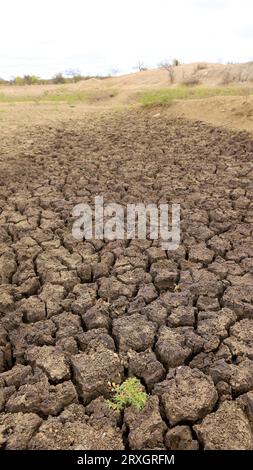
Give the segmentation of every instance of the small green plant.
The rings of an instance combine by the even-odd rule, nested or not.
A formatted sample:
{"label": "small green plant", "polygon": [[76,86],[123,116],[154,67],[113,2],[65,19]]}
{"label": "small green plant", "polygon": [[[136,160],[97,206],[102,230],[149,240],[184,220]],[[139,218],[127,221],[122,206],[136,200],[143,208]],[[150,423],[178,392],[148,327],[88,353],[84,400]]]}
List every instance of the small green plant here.
{"label": "small green plant", "polygon": [[114,385],[113,387],[115,394],[112,400],[106,400],[109,407],[117,411],[121,411],[123,409],[127,406],[132,406],[138,410],[141,410],[145,406],[148,396],[144,390],[143,392],[143,388],[140,382],[137,378],[128,378],[125,382],[120,385]]}

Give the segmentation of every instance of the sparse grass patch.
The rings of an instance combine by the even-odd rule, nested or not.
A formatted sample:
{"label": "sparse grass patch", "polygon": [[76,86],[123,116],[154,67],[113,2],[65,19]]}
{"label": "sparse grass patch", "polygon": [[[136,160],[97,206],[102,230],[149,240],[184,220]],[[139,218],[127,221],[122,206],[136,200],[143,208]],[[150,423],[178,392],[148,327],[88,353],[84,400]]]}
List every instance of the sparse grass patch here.
{"label": "sparse grass patch", "polygon": [[111,99],[117,95],[117,90],[113,90],[107,91],[108,90],[96,91],[92,90],[78,91],[70,91],[63,89],[61,89],[54,93],[47,91],[40,95],[35,96],[33,95],[15,95],[0,93],[0,103],[22,103],[26,102],[39,103],[65,103],[69,104],[82,103],[94,103],[105,100]]}
{"label": "sparse grass patch", "polygon": [[120,385],[114,385],[113,389],[114,389],[115,394],[111,400],[106,400],[109,407],[117,411],[121,411],[123,409],[127,406],[132,406],[138,410],[141,410],[145,406],[148,396],[144,390],[143,392],[143,388],[140,382],[137,378],[128,378],[125,382]]}
{"label": "sparse grass patch", "polygon": [[[245,96],[245,87],[241,86],[228,86],[214,87],[196,86],[192,87],[186,86],[178,86],[157,90],[153,90],[147,91],[143,93],[139,96],[139,102],[144,106],[158,106],[169,105],[175,100],[194,99],[198,99],[219,96]],[[253,94],[253,87],[248,89],[247,93],[251,95]]]}

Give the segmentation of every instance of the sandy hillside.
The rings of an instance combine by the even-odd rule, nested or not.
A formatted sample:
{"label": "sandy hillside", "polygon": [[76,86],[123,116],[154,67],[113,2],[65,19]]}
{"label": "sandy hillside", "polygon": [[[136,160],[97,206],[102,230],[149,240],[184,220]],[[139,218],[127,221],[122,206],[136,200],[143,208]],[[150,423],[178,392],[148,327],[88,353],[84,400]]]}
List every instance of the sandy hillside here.
{"label": "sandy hillside", "polygon": [[[230,96],[215,96],[208,98],[194,99],[194,105],[192,99],[175,100],[168,106],[158,111],[173,117],[183,117],[193,120],[201,120],[216,126],[223,126],[234,129],[242,129],[253,133],[253,96],[246,90],[252,90],[253,76],[253,63],[224,65],[220,64],[196,63],[195,64],[181,65],[173,68],[174,82],[170,84],[169,73],[164,69],[148,70],[127,75],[102,79],[93,79],[84,80],[75,84],[53,85],[11,86],[0,86],[0,124],[2,132],[25,125],[58,122],[59,118],[63,122],[73,119],[77,119],[90,112],[104,112],[108,110],[119,111],[127,108],[140,106],[139,99],[143,92],[156,91],[187,84],[193,86],[204,86],[209,88],[218,87],[224,88],[229,86],[232,90]],[[233,87],[239,87],[244,91],[241,96],[233,96]],[[72,96],[76,98],[73,103],[66,102],[66,97]],[[82,99],[87,93],[88,99]]]}

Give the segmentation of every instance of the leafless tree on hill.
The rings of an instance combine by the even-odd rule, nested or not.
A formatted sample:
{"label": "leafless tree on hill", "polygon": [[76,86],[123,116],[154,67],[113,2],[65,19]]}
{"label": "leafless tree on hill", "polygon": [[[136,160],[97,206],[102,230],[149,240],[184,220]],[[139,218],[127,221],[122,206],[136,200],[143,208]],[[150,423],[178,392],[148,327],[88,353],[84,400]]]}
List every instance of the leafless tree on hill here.
{"label": "leafless tree on hill", "polygon": [[175,74],[173,65],[168,61],[165,61],[159,64],[159,68],[166,70],[168,74],[169,78],[171,84],[173,84],[175,80]]}

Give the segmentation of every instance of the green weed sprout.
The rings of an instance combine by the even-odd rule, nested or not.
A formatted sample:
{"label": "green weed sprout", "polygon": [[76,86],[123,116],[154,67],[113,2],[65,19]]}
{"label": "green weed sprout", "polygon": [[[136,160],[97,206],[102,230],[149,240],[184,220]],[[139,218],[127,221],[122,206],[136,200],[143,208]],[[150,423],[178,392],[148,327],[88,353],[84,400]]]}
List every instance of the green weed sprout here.
{"label": "green weed sprout", "polygon": [[148,396],[145,391],[144,392],[140,381],[136,378],[128,378],[125,382],[120,385],[116,385],[112,388],[114,388],[115,394],[111,400],[106,400],[109,407],[116,411],[120,411],[127,406],[132,406],[138,410],[142,410],[146,403]]}

